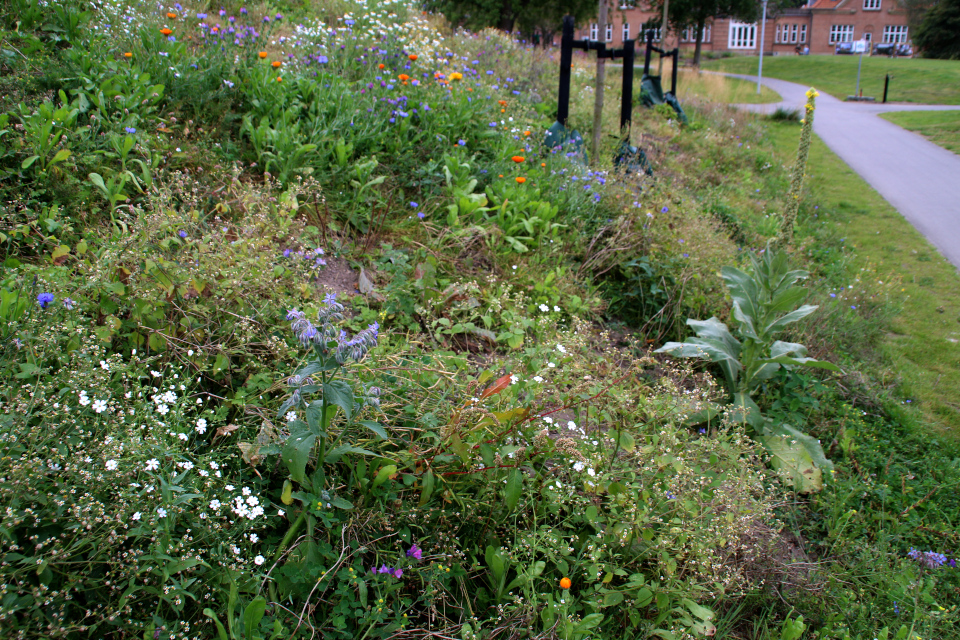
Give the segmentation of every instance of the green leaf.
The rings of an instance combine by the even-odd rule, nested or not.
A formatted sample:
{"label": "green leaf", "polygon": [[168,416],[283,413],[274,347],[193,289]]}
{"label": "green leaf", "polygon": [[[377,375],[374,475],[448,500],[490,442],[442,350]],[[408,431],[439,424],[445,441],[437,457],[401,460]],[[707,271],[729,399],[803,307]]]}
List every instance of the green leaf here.
{"label": "green leaf", "polygon": [[58,151],[48,164],[48,167],[54,164],[62,161],[66,159],[71,155],[71,151],[66,149],[62,149]]}
{"label": "green leaf", "polygon": [[397,472],[397,465],[386,465],[379,470],[372,483],[372,488],[376,488],[385,483],[389,478],[389,477]]}
{"label": "green leaf", "polygon": [[582,633],[590,630],[600,625],[604,619],[604,615],[599,613],[593,613],[584,617],[578,625],[576,625],[574,632],[577,633]]}
{"label": "green leaf", "polygon": [[309,457],[317,438],[315,434],[301,433],[293,434],[289,437],[281,453],[281,458],[287,466],[293,480],[302,484],[306,482],[305,472]]}
{"label": "green leaf", "polygon": [[209,608],[205,608],[202,613],[213,620],[217,628],[219,640],[229,640],[229,638],[226,630],[220,622],[217,617],[213,610]]}
{"label": "green leaf", "polygon": [[423,507],[428,503],[433,492],[435,484],[435,477],[432,470],[427,470],[423,477],[422,490],[418,506]]}
{"label": "green leaf", "polygon": [[26,169],[33,165],[40,156],[38,155],[34,155],[24,160],[21,165],[21,169]]}
{"label": "green leaf", "polygon": [[623,601],[624,597],[622,593],[617,591],[613,591],[605,594],[603,600],[603,606],[606,607],[619,605]]}
{"label": "green leaf", "polygon": [[747,394],[739,393],[735,393],[730,418],[737,423],[746,423],[758,430],[762,429],[765,424],[760,408]]}
{"label": "green leaf", "polygon": [[380,439],[384,440],[388,439],[388,434],[380,424],[374,421],[364,420],[360,420],[360,424],[376,434]]}
{"label": "green leaf", "polygon": [[770,335],[782,329],[787,325],[798,321],[814,312],[818,307],[814,305],[805,305],[793,311],[784,315],[767,326],[764,330],[765,334]]}
{"label": "green leaf", "polygon": [[712,620],[715,616],[714,612],[708,608],[702,606],[688,599],[684,598],[680,601],[692,614],[701,620],[706,621]]}
{"label": "green leaf", "polygon": [[786,475],[785,480],[793,486],[798,493],[811,493],[819,491],[823,488],[821,469],[817,468],[808,450],[799,442],[782,435],[755,436],[755,438],[772,454],[771,465],[776,469],[784,471]]}
{"label": "green leaf", "polygon": [[522,494],[523,482],[522,474],[518,468],[513,468],[508,471],[506,485],[504,491],[504,497],[507,508],[511,511],[516,507]]}
{"label": "green leaf", "polygon": [[338,462],[343,455],[349,453],[356,453],[362,455],[376,456],[377,454],[366,449],[349,445],[341,445],[327,453],[324,462],[331,464]]}
{"label": "green leaf", "polygon": [[266,607],[266,601],[263,596],[259,596],[247,605],[244,611],[244,616],[245,638],[250,639],[255,638],[254,633],[258,628],[261,621],[264,615]]}
{"label": "green leaf", "polygon": [[347,420],[351,419],[352,415],[354,400],[353,390],[349,384],[341,380],[336,380],[323,385],[323,400],[329,404],[338,406],[343,410]]}

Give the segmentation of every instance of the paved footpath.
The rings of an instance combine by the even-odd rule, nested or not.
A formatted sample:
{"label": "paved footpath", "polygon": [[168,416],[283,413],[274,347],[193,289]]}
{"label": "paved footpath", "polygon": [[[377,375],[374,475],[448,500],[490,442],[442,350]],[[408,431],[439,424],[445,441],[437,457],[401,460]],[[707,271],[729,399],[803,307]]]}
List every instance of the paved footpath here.
{"label": "paved footpath", "polygon": [[[958,110],[960,106],[889,104],[844,102],[822,92],[816,102],[814,129],[828,147],[874,188],[935,246],[956,267],[960,270],[960,156],[879,117],[878,113],[894,111],[935,110]],[[806,100],[805,93],[810,87],[777,79],[763,79],[763,84],[778,92],[783,99],[780,103],[738,106],[761,113],[769,113],[780,107],[802,110]],[[735,75],[741,78],[755,80],[755,76]]]}

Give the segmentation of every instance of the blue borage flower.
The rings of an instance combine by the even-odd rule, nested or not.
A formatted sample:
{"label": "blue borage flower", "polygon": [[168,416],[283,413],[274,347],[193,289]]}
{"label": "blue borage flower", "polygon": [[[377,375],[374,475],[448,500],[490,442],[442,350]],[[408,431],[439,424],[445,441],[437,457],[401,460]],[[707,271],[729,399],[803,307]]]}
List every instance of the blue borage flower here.
{"label": "blue borage flower", "polygon": [[343,320],[343,305],[336,301],[336,294],[332,293],[326,295],[317,314],[318,327],[309,321],[303,312],[293,308],[287,313],[286,319],[292,322],[291,328],[300,343],[306,347],[313,343],[326,353],[332,352],[337,362],[342,365],[349,359],[359,362],[377,343],[380,323],[375,322],[349,339],[345,331],[338,328],[335,324]]}

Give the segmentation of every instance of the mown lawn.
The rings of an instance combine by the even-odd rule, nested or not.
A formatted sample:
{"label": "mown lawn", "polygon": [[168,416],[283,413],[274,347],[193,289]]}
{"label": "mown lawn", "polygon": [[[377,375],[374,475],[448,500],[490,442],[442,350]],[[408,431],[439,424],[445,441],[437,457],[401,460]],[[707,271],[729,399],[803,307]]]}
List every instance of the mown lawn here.
{"label": "mown lawn", "polygon": [[936,144],[955,153],[960,153],[960,110],[955,111],[937,112],[893,112],[884,114],[880,116],[897,125],[920,134]]}
{"label": "mown lawn", "polygon": [[[861,77],[861,87],[865,96],[873,96],[881,100],[885,76],[891,74],[887,101],[935,104],[960,104],[960,61],[873,57],[864,56]],[[764,61],[764,75],[812,86],[841,99],[854,93],[856,87],[858,56],[775,56]],[[757,71],[757,57],[744,56],[704,62],[703,68],[717,71],[751,74]]]}
{"label": "mown lawn", "polygon": [[768,87],[761,87],[761,93],[757,93],[756,83],[736,78],[724,78],[716,75],[699,73],[684,70],[678,76],[678,97],[683,100],[693,97],[712,102],[731,104],[742,104],[775,103],[781,100],[780,95]]}
{"label": "mown lawn", "polygon": [[[854,252],[861,275],[853,285],[858,289],[885,286],[891,297],[887,303],[898,308],[880,350],[885,359],[871,384],[898,391],[904,404],[911,404],[920,410],[933,431],[960,436],[960,406],[955,391],[960,388],[960,277],[954,267],[900,214],[819,140],[816,136],[811,147],[808,167],[809,183],[824,224],[836,225],[847,249]],[[770,133],[786,164],[790,162],[797,134],[797,124],[771,124]]]}

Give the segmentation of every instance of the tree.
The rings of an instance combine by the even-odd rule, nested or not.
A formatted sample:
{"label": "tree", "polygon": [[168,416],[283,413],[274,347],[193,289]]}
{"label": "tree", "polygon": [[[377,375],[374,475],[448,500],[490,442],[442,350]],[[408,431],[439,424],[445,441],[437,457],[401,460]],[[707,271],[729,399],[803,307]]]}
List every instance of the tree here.
{"label": "tree", "polygon": [[922,52],[925,57],[956,60],[960,59],[960,0],[940,0],[926,14],[922,22],[913,37],[913,42]]}
{"label": "tree", "polygon": [[588,19],[596,16],[598,6],[596,0],[427,0],[426,4],[429,9],[439,11],[445,15],[453,24],[476,30],[488,27],[495,27],[508,32],[517,29],[532,41],[538,35],[546,45],[562,25],[564,15],[573,15],[576,24],[581,24]]}
{"label": "tree", "polygon": [[[751,22],[757,19],[757,5],[755,0],[670,0],[670,14],[667,19],[674,30],[679,31],[688,28],[696,28],[696,40],[693,63],[696,67],[700,62],[703,33],[708,20],[719,15],[729,16],[744,21]],[[663,0],[652,0],[651,6],[662,12]]]}

